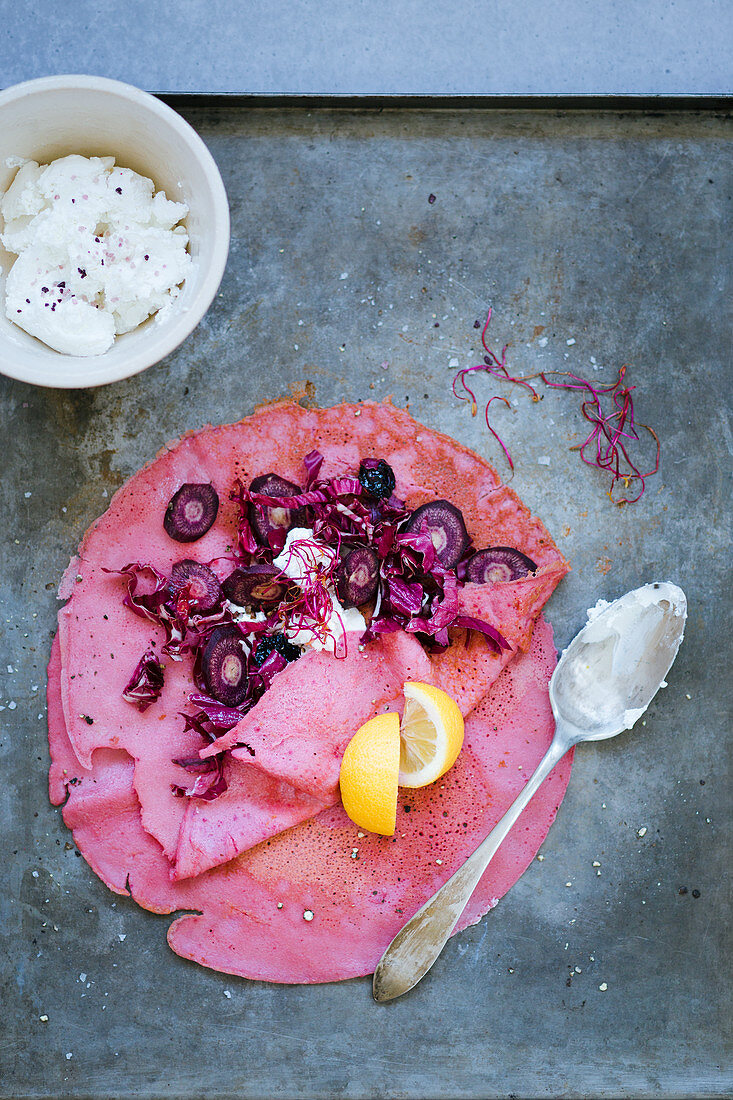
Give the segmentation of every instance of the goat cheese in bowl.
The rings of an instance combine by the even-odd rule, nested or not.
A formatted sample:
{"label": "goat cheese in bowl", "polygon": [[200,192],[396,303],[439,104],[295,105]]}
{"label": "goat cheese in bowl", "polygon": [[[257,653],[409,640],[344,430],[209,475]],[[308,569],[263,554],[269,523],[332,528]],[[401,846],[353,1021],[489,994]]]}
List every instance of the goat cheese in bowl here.
{"label": "goat cheese in bowl", "polygon": [[[188,122],[163,102],[133,86],[95,76],[63,75],[34,80],[0,91],[0,196],[9,195],[4,215],[0,209],[0,374],[34,385],[71,389],[116,383],[165,360],[194,332],[214,300],[224,273],[229,249],[230,225],[226,192],[217,165],[205,143]],[[90,166],[92,189],[58,171],[75,163],[68,176],[78,176],[82,157]],[[48,262],[53,276],[36,283],[35,294],[22,291]],[[66,344],[50,345],[50,315],[57,339],[62,319]],[[10,278],[12,320],[5,314],[6,284]],[[109,264],[106,251],[119,258]]]}
{"label": "goat cheese in bowl", "polygon": [[0,205],[5,227],[0,239],[9,253],[18,255],[6,279],[5,308],[8,319],[59,353],[78,356],[101,355],[111,347],[116,335],[131,331],[153,314],[172,305],[191,265],[186,229],[178,223],[189,213],[186,203],[169,201],[163,191],[154,192],[153,181],[127,168],[115,167],[114,157],[68,155],[43,166],[32,160],[23,160]]}

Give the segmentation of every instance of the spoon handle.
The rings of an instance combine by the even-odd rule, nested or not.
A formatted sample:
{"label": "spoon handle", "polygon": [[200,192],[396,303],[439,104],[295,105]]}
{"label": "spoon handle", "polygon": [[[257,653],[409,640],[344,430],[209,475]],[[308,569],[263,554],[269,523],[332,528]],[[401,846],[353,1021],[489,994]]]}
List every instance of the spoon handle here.
{"label": "spoon handle", "polygon": [[519,795],[485,839],[465,862],[401,929],[387,948],[374,972],[373,995],[376,1001],[385,1002],[400,996],[415,986],[437,959],[486,868],[509,831],[543,781],[571,746],[571,742],[557,732],[550,747]]}

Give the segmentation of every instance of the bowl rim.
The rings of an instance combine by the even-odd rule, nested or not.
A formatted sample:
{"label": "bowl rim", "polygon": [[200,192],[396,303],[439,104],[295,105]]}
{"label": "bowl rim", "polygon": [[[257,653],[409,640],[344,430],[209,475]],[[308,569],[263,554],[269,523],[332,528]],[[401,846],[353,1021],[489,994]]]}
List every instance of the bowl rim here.
{"label": "bowl rim", "polygon": [[50,353],[59,356],[66,368],[53,375],[51,367],[17,365],[4,356],[0,364],[0,373],[15,380],[56,389],[91,388],[123,380],[151,367],[176,349],[194,330],[209,308],[220,286],[228,258],[230,241],[230,215],[227,195],[218,166],[202,138],[183,117],[152,94],[126,82],[85,74],[62,74],[33,79],[13,85],[0,92],[0,111],[16,101],[35,94],[69,89],[112,94],[158,117],[164,125],[177,132],[203,169],[211,194],[214,217],[211,234],[212,250],[207,263],[207,275],[188,308],[176,316],[156,335],[153,329],[145,346],[126,358],[103,368],[104,355],[91,357],[67,356],[49,349]]}

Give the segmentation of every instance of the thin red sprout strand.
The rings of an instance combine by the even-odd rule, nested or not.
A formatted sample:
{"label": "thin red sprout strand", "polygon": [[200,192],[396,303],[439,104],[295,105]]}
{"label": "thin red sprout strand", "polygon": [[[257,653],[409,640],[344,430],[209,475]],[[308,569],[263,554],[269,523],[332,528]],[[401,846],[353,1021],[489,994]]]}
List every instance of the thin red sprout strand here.
{"label": "thin red sprout strand", "polygon": [[[478,404],[476,396],[466,381],[467,375],[480,370],[500,380],[519,385],[531,392],[533,402],[542,399],[529,380],[539,377],[547,386],[582,391],[587,395],[581,406],[582,415],[593,427],[583,444],[570,448],[579,451],[582,461],[588,465],[609,472],[612,478],[608,496],[618,505],[637,502],[643,494],[647,479],[659,470],[660,442],[655,432],[648,425],[638,425],[650,433],[656,444],[656,459],[653,467],[644,473],[631,458],[625,441],[640,441],[634,420],[632,390],[636,387],[623,385],[626,367],[621,366],[616,381],[611,385],[596,386],[571,372],[543,372],[523,378],[511,376],[506,367],[506,353],[508,345],[503,346],[500,359],[487,344],[486,337],[492,314],[490,308],[480,337],[485,353],[484,362],[458,371],[454,377],[452,385],[453,393],[459,400],[471,400],[473,417],[477,412]],[[488,400],[485,409],[485,418],[488,429],[500,445],[513,473],[514,465],[509,451],[489,421],[489,407],[493,401],[500,400],[509,405],[507,399],[495,395]],[[620,480],[626,490],[635,485],[639,488],[637,495],[614,500],[613,491]],[[613,409],[605,415],[601,405],[601,397],[610,397]],[[549,381],[548,374],[562,374],[573,381]],[[593,457],[587,457],[586,450],[594,444]],[[459,393],[456,387],[459,382],[464,393]],[[626,463],[626,471],[621,468],[622,461]]]}

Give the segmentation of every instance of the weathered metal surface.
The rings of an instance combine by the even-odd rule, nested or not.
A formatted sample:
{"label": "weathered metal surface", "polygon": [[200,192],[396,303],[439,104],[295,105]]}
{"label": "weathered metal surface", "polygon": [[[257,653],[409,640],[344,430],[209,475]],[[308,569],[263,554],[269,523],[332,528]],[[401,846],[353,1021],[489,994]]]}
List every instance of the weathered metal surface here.
{"label": "weathered metal surface", "polygon": [[[730,840],[725,745],[730,698],[729,563],[730,133],[724,120],[704,115],[645,117],[507,113],[192,112],[191,117],[221,166],[232,209],[232,252],[220,295],[194,335],[168,360],[130,381],[94,391],[52,391],[2,380],[2,495],[7,533],[2,574],[1,811],[2,827],[0,1093],[10,1096],[405,1097],[722,1095],[730,1091],[727,891]],[[578,750],[570,788],[538,861],[482,923],[454,938],[419,989],[389,1007],[372,1003],[368,979],[306,989],[253,983],[202,970],[170,953],[164,940],[168,923],[111,894],[77,856],[60,816],[46,801],[44,671],[55,621],[55,586],[79,539],[119,485],[168,440],[193,427],[240,418],[259,402],[293,394],[320,404],[387,397],[506,467],[482,420],[450,393],[456,368],[478,362],[478,329],[490,304],[494,344],[510,341],[510,362],[517,371],[558,368],[606,378],[627,362],[639,419],[658,430],[663,464],[640,503],[619,510],[609,502],[605,477],[583,465],[570,447],[585,438],[575,394],[548,390],[538,405],[520,390],[475,380],[480,399],[501,391],[513,405],[492,405],[493,423],[515,455],[514,487],[547,524],[574,567],[547,608],[560,647],[583,625],[586,607],[652,579],[672,579],[685,589],[691,607],[686,640],[664,690],[632,734]]]}

